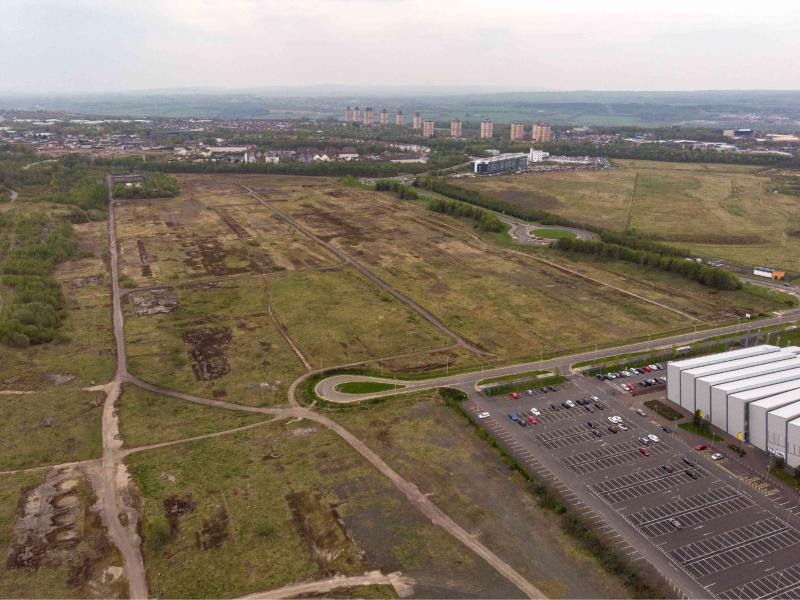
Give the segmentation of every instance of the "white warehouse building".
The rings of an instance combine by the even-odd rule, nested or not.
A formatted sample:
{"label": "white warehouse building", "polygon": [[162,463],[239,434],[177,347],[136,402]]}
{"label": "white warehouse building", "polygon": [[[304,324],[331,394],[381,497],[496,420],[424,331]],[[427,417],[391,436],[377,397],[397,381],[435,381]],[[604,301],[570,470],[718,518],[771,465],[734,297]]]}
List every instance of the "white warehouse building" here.
{"label": "white warehouse building", "polygon": [[717,427],[734,437],[740,437],[760,449],[784,458],[792,466],[800,466],[800,348],[762,345],[707,356],[670,362],[667,366],[667,399],[690,412],[701,411],[703,417]]}

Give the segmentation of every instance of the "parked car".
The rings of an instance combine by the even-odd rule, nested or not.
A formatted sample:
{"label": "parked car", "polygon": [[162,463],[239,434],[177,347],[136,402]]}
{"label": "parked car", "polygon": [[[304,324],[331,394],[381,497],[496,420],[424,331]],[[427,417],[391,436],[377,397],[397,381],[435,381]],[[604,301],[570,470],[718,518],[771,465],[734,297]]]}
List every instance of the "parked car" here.
{"label": "parked car", "polygon": [[621,417],[617,415],[607,417],[607,418],[610,422],[615,423],[622,423],[623,421],[622,417]]}
{"label": "parked car", "polygon": [[571,408],[569,401],[565,401],[561,403],[562,406],[567,409]]}
{"label": "parked car", "polygon": [[490,417],[490,413],[488,412],[482,412],[478,414],[478,418],[482,420]]}
{"label": "parked car", "polygon": [[593,395],[589,397],[589,400],[596,403],[600,401],[599,397]]}
{"label": "parked car", "polygon": [[638,440],[641,444],[646,445],[650,444],[652,442],[646,437],[639,437]]}
{"label": "parked car", "polygon": [[525,391],[525,394],[528,396],[533,396],[534,394],[533,390],[531,389],[529,389]]}
{"label": "parked car", "polygon": [[560,410],[560,406],[554,403],[553,402],[550,406],[550,408],[554,411],[558,411]]}
{"label": "parked car", "polygon": [[591,432],[594,436],[599,438],[603,436],[602,435],[598,429],[592,429]]}
{"label": "parked car", "polygon": [[685,464],[693,468],[697,468],[698,464],[686,457],[681,458]]}
{"label": "parked car", "polygon": [[649,373],[653,371],[653,370],[650,366],[646,366],[641,369],[646,373]]}
{"label": "parked car", "polygon": [[636,409],[636,413],[640,416],[642,417],[646,417],[647,415],[647,414],[644,410],[640,409]]}
{"label": "parked car", "polygon": [[528,422],[532,425],[537,425],[538,423],[538,421],[535,416],[531,415],[530,414],[527,418]]}
{"label": "parked car", "polygon": [[621,431],[627,431],[628,429],[628,427],[622,423],[618,423],[617,426]]}
{"label": "parked car", "polygon": [[576,403],[572,400],[566,400],[565,402],[568,408],[574,408],[576,407]]}
{"label": "parked car", "polygon": [[672,432],[671,428],[667,426],[662,426],[661,428],[664,432],[669,434],[670,433]]}
{"label": "parked car", "polygon": [[674,529],[679,530],[683,527],[680,521],[674,518],[669,518],[668,522]]}
{"label": "parked car", "polygon": [[548,386],[547,388],[549,391],[554,392],[558,391],[558,387],[557,389],[556,387],[551,385],[552,386]]}
{"label": "parked car", "polygon": [[619,430],[617,426],[613,425],[611,425],[606,428],[612,433],[617,434]]}
{"label": "parked car", "polygon": [[657,436],[653,434],[648,434],[648,436],[647,436],[653,443],[657,443],[660,442],[660,438]]}
{"label": "parked car", "polygon": [[586,404],[584,407],[588,412],[592,413],[594,412],[594,408],[592,404]]}
{"label": "parked car", "polygon": [[600,410],[605,410],[606,406],[603,403],[595,401],[595,408],[596,408]]}
{"label": "parked car", "polygon": [[593,429],[598,427],[598,424],[592,421],[587,421],[587,425],[588,427]]}
{"label": "parked car", "polygon": [[695,480],[699,479],[699,475],[693,470],[687,470],[685,471],[686,475]]}
{"label": "parked car", "polygon": [[527,421],[524,419],[520,419],[518,418],[516,422],[521,426],[524,427],[528,426],[527,425]]}
{"label": "parked car", "polygon": [[515,392],[513,392],[509,394],[509,396],[510,398],[516,400],[520,398],[520,397],[519,393]]}
{"label": "parked car", "polygon": [[664,471],[668,473],[672,473],[674,472],[674,468],[671,464],[667,463],[661,466],[661,467]]}
{"label": "parked car", "polygon": [[541,415],[541,411],[537,408],[536,407],[532,407],[530,410],[531,414],[536,416],[540,416]]}
{"label": "parked car", "polygon": [[707,447],[706,446],[702,444],[698,444],[693,448],[697,451],[702,451],[706,450]]}
{"label": "parked car", "polygon": [[643,447],[640,447],[638,450],[643,456],[647,457],[651,456],[651,455],[650,451]]}
{"label": "parked car", "polygon": [[508,417],[512,422],[516,422],[518,419],[516,415],[512,413],[508,413]]}
{"label": "parked car", "polygon": [[712,454],[711,457],[712,460],[716,461],[720,460],[724,458],[724,455],[720,453],[717,452],[717,453]]}

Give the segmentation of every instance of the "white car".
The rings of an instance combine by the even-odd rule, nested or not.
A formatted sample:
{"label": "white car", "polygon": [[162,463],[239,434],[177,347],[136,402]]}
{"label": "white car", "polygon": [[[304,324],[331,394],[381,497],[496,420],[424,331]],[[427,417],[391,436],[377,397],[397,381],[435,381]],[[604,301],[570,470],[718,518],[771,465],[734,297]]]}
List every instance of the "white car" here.
{"label": "white car", "polygon": [[721,459],[725,457],[720,453],[715,453],[711,455],[711,459],[715,461],[721,460]]}
{"label": "white car", "polygon": [[539,416],[541,415],[541,411],[537,408],[534,407],[530,409],[531,414],[535,416]]}
{"label": "white car", "polygon": [[617,424],[622,423],[623,419],[619,416],[615,415],[613,416],[609,416],[607,419],[613,423]]}
{"label": "white car", "polygon": [[593,402],[597,402],[600,401],[599,397],[595,396],[590,396],[590,400]]}
{"label": "white car", "polygon": [[566,400],[565,402],[568,407],[573,408],[576,406],[575,402],[571,400]]}
{"label": "white car", "polygon": [[490,413],[488,412],[480,412],[482,413],[478,414],[478,418],[482,420],[490,417]]}
{"label": "white car", "polygon": [[617,424],[619,430],[626,431],[629,429],[621,422]]}
{"label": "white car", "polygon": [[648,436],[647,436],[653,443],[657,443],[660,441],[659,437],[653,434],[648,434]]}

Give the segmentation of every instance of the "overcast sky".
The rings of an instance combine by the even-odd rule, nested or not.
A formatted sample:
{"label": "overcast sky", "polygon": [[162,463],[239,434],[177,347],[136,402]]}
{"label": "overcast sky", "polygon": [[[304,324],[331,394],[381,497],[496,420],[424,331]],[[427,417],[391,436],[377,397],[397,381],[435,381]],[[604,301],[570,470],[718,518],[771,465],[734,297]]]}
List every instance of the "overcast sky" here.
{"label": "overcast sky", "polygon": [[0,91],[47,92],[92,92],[204,86],[235,88],[320,84],[369,85],[493,85],[508,89],[576,90],[800,89],[800,0],[479,0],[0,0]]}

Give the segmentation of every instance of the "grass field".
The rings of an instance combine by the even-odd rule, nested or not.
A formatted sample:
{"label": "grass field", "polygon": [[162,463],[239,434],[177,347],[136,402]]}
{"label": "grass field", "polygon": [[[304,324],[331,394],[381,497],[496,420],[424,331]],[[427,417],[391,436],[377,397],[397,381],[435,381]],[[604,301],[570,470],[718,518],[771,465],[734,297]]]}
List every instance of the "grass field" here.
{"label": "grass field", "polygon": [[385,391],[395,388],[395,384],[387,384],[378,382],[362,381],[356,382],[348,382],[341,384],[336,387],[336,390],[343,393],[354,394],[361,394]]}
{"label": "grass field", "polygon": [[243,404],[266,405],[285,403],[287,386],[304,371],[302,364],[267,315],[266,285],[263,279],[256,278],[177,288],[177,306],[169,313],[137,315],[134,303],[128,295],[124,307],[127,350],[130,371],[146,381],[173,389]]}
{"label": "grass field", "polygon": [[337,262],[326,250],[309,244],[302,236],[278,219],[249,196],[232,179],[182,177],[180,181],[181,193],[177,198],[119,202],[116,212],[118,238],[120,242],[120,273],[128,287],[175,283],[203,278],[298,270],[328,266]]}
{"label": "grass field", "polygon": [[630,595],[616,580],[606,575],[596,563],[559,529],[549,514],[537,505],[520,477],[510,472],[507,465],[469,428],[464,427],[462,418],[449,408],[433,392],[381,403],[364,410],[337,414],[334,418],[360,437],[398,472],[412,481],[459,524],[467,528],[549,597],[625,597]]}
{"label": "grass field", "polygon": [[[377,275],[417,301],[472,342],[495,354],[499,360],[536,357],[539,353],[565,351],[597,343],[605,344],[687,326],[687,319],[681,315],[624,295],[610,288],[581,279],[482,239],[476,238],[471,228],[458,220],[430,213],[418,204],[397,200],[387,195],[322,183],[299,199],[295,199],[290,186],[278,205],[323,238],[330,241],[370,268]],[[561,262],[619,287],[696,315],[701,320],[729,319],[745,311],[741,303],[763,309],[776,308],[771,302],[733,294],[711,294],[703,287],[668,274],[658,275],[655,283],[641,279],[649,276],[649,271],[625,272],[625,267],[610,267],[565,259]],[[269,197],[277,185],[269,178],[251,178],[250,183]],[[573,327],[563,327],[564,316],[568,315]],[[534,256],[553,257],[544,251]]]}
{"label": "grass field", "polygon": [[732,260],[745,265],[760,264],[800,272],[800,198],[772,191],[778,186],[772,172],[763,173],[758,168],[738,165],[700,164],[618,160],[616,168],[599,171],[579,171],[463,180],[460,184],[523,206],[542,209],[566,216],[576,221],[617,231],[633,230],[685,246],[704,256]]}
{"label": "grass field", "polygon": [[519,593],[486,564],[418,514],[389,481],[380,475],[336,435],[307,422],[273,424],[241,433],[132,455],[127,461],[133,477],[142,495],[144,550],[151,594],[158,597],[234,597],[337,574],[360,574],[367,570],[397,571],[419,580],[414,593],[422,597],[488,597],[513,597]]}
{"label": "grass field", "polygon": [[167,396],[154,393],[126,384],[117,403],[119,414],[120,431],[126,448],[130,448],[197,436],[254,424],[270,419],[269,415],[258,414],[207,407]]}

